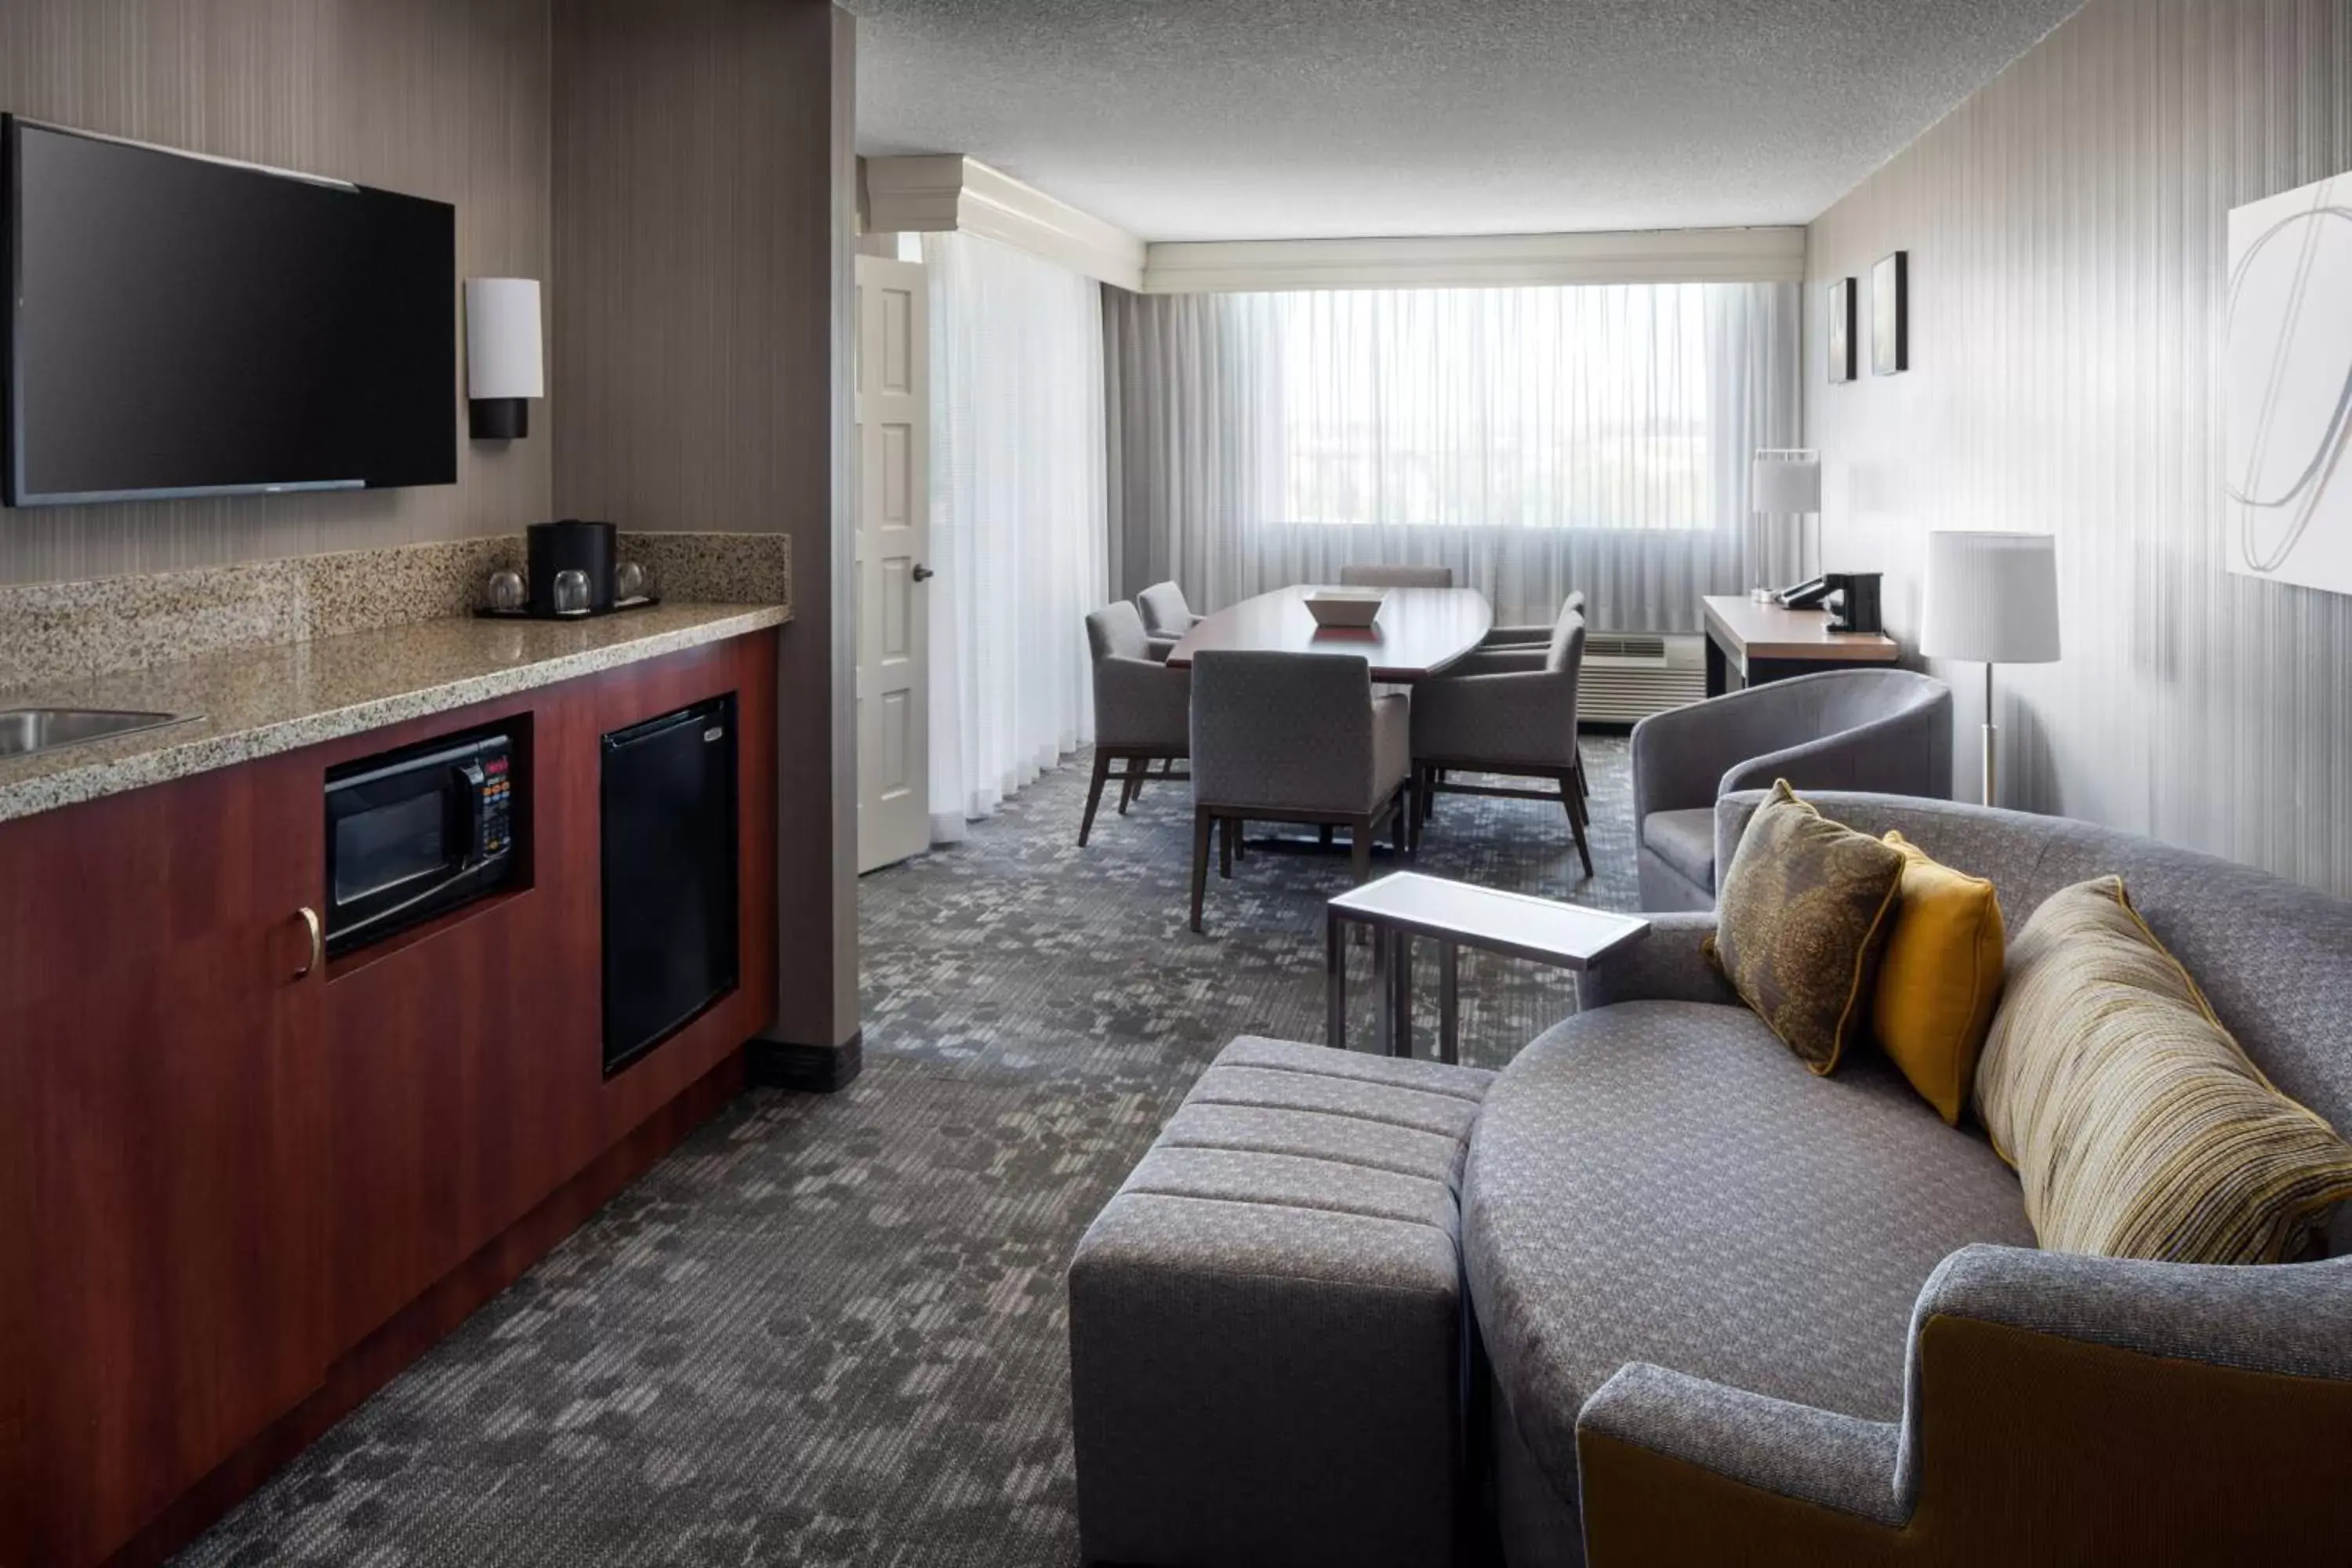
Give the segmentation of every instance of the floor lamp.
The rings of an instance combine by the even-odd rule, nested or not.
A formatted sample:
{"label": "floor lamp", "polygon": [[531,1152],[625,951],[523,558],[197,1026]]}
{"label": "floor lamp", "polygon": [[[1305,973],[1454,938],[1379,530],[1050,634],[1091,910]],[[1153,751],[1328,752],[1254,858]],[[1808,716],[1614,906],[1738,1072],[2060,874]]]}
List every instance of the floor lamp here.
{"label": "floor lamp", "polygon": [[1996,664],[2054,662],[2061,657],[2053,535],[1992,531],[1931,531],[1928,535],[1928,566],[1920,650],[1927,658],[1979,661],[1985,665],[1985,710],[1983,728],[1982,800],[1986,805],[1997,805],[1996,731],[1992,669]]}

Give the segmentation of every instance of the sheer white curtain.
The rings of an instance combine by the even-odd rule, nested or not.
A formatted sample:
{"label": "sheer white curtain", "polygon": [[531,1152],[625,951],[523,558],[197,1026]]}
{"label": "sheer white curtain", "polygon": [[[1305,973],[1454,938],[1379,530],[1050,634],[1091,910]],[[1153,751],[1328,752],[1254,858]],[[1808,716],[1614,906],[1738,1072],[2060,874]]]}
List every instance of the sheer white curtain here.
{"label": "sheer white curtain", "polygon": [[932,448],[930,787],[933,841],[950,843],[1061,756],[1092,742],[1091,686],[1082,617],[1103,601],[1107,581],[1101,289],[1093,280],[982,237],[949,232],[922,237],[930,288]]}
{"label": "sheer white curtain", "polygon": [[1799,424],[1798,292],[1795,284],[1666,284],[1150,297],[1106,290],[1114,566],[1125,592],[1172,576],[1203,609],[1289,583],[1333,580],[1352,561],[1445,564],[1510,618],[1545,619],[1571,587],[1586,590],[1599,625],[1614,630],[1696,630],[1698,595],[1746,589],[1754,525],[1748,513],[1748,462],[1756,447],[1795,443]]}

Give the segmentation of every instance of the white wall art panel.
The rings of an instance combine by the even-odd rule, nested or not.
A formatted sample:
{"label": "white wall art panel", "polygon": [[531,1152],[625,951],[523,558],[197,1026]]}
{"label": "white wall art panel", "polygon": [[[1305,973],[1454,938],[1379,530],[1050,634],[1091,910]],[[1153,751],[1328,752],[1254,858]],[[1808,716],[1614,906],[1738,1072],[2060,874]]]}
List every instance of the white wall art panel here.
{"label": "white wall art panel", "polygon": [[2352,461],[2347,461],[2347,425],[2352,425],[2352,174],[2344,174],[2234,209],[2229,216],[2230,276],[2225,374],[2227,563],[2231,571],[2338,593],[2352,593]]}

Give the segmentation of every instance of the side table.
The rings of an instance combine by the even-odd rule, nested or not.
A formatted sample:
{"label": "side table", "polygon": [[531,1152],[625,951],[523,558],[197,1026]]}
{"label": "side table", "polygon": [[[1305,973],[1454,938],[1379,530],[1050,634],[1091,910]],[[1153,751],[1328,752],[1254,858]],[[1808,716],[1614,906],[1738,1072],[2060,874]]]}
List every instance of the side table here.
{"label": "side table", "polygon": [[1426,936],[1440,942],[1439,1059],[1456,1063],[1459,1056],[1458,954],[1465,945],[1580,973],[1648,933],[1647,920],[1406,871],[1392,873],[1328,900],[1327,910],[1328,1036],[1330,1046],[1345,1048],[1347,1035],[1346,926],[1352,921],[1370,929],[1379,1021],[1378,1037],[1391,1056],[1412,1056],[1412,979],[1413,939]]}

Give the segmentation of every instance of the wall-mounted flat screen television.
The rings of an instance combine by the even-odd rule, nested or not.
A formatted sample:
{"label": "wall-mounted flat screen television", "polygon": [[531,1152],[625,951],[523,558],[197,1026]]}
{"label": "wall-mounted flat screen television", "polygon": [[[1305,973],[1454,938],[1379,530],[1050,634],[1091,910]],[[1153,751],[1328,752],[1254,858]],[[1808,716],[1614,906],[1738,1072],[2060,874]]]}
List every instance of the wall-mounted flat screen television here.
{"label": "wall-mounted flat screen television", "polygon": [[5,500],[15,506],[137,498],[442,484],[456,481],[458,395],[456,340],[455,208],[444,203],[0,117],[0,222],[5,222]]}

